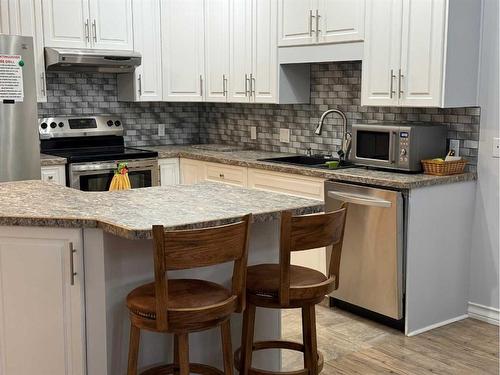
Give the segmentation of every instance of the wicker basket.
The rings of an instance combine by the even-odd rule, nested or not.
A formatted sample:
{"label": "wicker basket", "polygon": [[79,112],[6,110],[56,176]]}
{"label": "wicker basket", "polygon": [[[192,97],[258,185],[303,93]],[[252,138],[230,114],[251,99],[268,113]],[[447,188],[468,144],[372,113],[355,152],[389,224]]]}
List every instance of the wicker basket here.
{"label": "wicker basket", "polygon": [[421,162],[423,166],[424,172],[426,174],[442,176],[450,175],[459,174],[463,173],[468,160],[462,159],[457,161],[449,161],[427,160],[422,160]]}

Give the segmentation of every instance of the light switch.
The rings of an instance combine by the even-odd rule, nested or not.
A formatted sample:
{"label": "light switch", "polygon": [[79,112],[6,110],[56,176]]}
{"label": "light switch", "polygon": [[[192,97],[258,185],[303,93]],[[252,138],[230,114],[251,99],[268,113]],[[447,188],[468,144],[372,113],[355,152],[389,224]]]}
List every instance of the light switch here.
{"label": "light switch", "polygon": [[252,140],[256,140],[257,138],[257,130],[256,126],[251,126],[250,129],[250,139]]}
{"label": "light switch", "polygon": [[165,124],[158,124],[158,136],[165,136]]}
{"label": "light switch", "polygon": [[280,137],[280,142],[287,143],[291,142],[290,141],[290,129],[280,128],[280,133],[279,131]]}
{"label": "light switch", "polygon": [[497,137],[493,138],[493,157],[500,158],[500,138],[495,138]]}

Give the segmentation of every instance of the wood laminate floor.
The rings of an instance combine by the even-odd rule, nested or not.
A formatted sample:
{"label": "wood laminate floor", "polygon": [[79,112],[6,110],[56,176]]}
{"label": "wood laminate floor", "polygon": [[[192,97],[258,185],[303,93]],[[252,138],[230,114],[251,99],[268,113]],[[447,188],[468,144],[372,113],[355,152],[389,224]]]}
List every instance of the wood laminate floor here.
{"label": "wood laminate floor", "polygon": [[[406,337],[400,332],[340,310],[317,305],[317,316],[318,346],[324,356],[325,364],[322,374],[368,375],[373,374],[397,374],[412,375],[429,374],[464,375],[499,374],[499,332],[498,327],[472,319],[468,319],[455,323],[412,337]],[[283,338],[302,342],[300,310],[283,310]],[[284,369],[291,370],[302,368],[302,354],[285,351],[283,355]]]}

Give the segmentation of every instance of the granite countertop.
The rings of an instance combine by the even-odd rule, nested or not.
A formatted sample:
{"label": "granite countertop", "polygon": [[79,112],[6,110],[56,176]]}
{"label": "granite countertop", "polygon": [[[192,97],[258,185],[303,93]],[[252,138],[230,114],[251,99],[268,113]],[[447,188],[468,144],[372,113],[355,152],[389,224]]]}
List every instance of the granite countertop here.
{"label": "granite countertop", "polygon": [[279,218],[281,210],[291,210],[296,214],[306,214],[323,211],[324,203],[314,200],[250,189],[235,187],[217,183],[205,183],[187,186],[182,185],[109,192],[85,192],[50,183],[39,181],[22,181],[14,182],[0,183],[0,226],[35,226],[67,228],[100,228],[109,233],[129,239],[140,239],[151,238],[151,226],[157,224],[172,229],[200,228],[228,223],[250,212],[254,215],[254,222],[264,222]]}
{"label": "granite countertop", "polygon": [[43,154],[43,152],[40,156],[41,162],[41,166],[66,165],[65,164],[67,163],[67,159],[65,158],[51,155]]}
{"label": "granite countertop", "polygon": [[166,158],[179,157],[198,160],[246,167],[288,173],[333,180],[400,189],[411,189],[434,185],[476,180],[478,176],[474,173],[467,173],[449,176],[436,176],[421,174],[413,174],[399,173],[363,168],[354,168],[334,170],[320,169],[264,162],[258,159],[270,158],[291,155],[283,153],[246,150],[242,148],[235,147],[229,151],[217,151],[217,145],[174,146],[162,146],[140,147],[145,149],[157,151],[160,158]]}

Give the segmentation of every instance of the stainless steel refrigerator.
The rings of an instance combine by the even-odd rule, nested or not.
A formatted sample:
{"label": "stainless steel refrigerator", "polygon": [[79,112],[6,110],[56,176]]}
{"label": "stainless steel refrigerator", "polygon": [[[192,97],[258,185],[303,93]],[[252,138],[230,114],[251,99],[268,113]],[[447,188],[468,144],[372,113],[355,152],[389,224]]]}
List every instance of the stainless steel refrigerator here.
{"label": "stainless steel refrigerator", "polygon": [[5,35],[0,35],[0,182],[34,179],[40,179],[40,151],[37,118],[37,106],[33,43],[32,38],[28,37]]}

